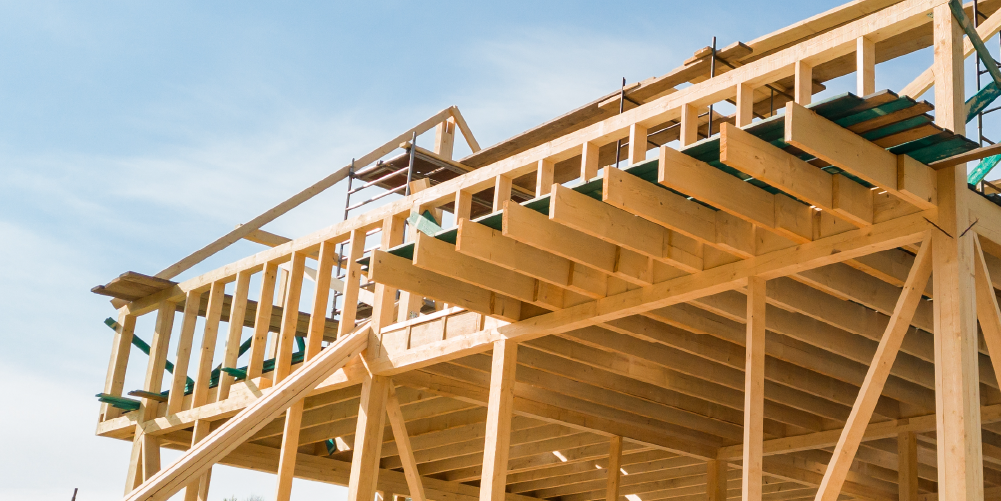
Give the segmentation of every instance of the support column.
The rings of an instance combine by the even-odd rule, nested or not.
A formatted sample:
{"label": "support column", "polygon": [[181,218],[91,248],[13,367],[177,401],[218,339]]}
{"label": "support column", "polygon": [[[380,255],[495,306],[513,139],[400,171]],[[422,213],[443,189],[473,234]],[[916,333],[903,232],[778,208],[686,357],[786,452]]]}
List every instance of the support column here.
{"label": "support column", "polygon": [[619,497],[619,491],[621,475],[621,461],[623,441],[621,436],[613,436],[610,441],[609,460],[607,468],[606,501],[617,501]]}
{"label": "support column", "polygon": [[749,277],[747,286],[746,339],[745,366],[745,392],[742,477],[742,500],[747,501],[760,501],[762,496],[763,407],[764,400],[765,332],[766,281],[759,277]]}
{"label": "support column", "polygon": [[[974,232],[966,232],[970,223],[966,200],[969,195],[966,180],[966,165],[938,170],[938,229],[933,230],[934,348],[935,360],[938,467],[938,487],[941,501],[983,500],[983,475],[978,367],[978,336],[975,304],[974,259]],[[952,14],[947,3],[934,8],[934,48],[936,124],[959,134],[965,133],[963,70],[963,30]]]}
{"label": "support column", "polygon": [[751,124],[753,119],[753,87],[747,83],[741,83],[737,85],[737,99],[736,122],[736,127],[744,127]]}
{"label": "support column", "polygon": [[694,105],[688,104],[681,105],[680,130],[680,144],[682,148],[690,145],[698,141],[698,114],[697,109]]}
{"label": "support column", "polygon": [[912,432],[899,433],[897,441],[898,445],[898,477],[899,501],[918,501],[917,449],[917,444],[916,433]]}
{"label": "support column", "polygon": [[383,439],[386,414],[386,406],[390,381],[386,376],[368,376],[363,383],[355,436],[354,451],[351,463],[349,482],[348,501],[372,501],[376,493],[380,458]]}
{"label": "support column", "polygon": [[811,103],[812,95],[812,66],[801,60],[795,62],[795,70],[794,101],[798,104],[805,106]]}
{"label": "support column", "polygon": [[727,497],[727,467],[725,461],[717,460],[711,460],[707,462],[707,474],[706,497],[708,501],[726,501]]}
{"label": "support column", "polygon": [[646,160],[647,150],[647,138],[648,128],[640,124],[636,123],[630,126],[630,130],[628,152],[628,157],[631,166]]}
{"label": "support column", "polygon": [[493,204],[493,211],[499,211],[503,207],[503,203],[511,199],[512,185],[512,178],[503,175],[499,175],[495,177]]}
{"label": "support column", "polygon": [[435,136],[434,153],[446,159],[452,159],[453,155],[453,149],[455,133],[455,117],[449,117],[448,119],[438,124],[435,130]]}
{"label": "support column", "polygon": [[536,195],[537,197],[549,194],[552,189],[552,186],[554,182],[554,174],[555,164],[551,160],[543,159],[538,161],[537,177],[536,182]]}
{"label": "support column", "polygon": [[581,178],[582,181],[587,181],[596,177],[599,169],[599,148],[595,143],[589,142],[585,142],[582,147]]}
{"label": "support column", "polygon": [[871,39],[864,37],[858,37],[857,42],[856,59],[857,95],[864,96],[874,93],[876,88],[875,83],[875,44]]}
{"label": "support column", "polygon": [[507,340],[501,340],[494,343],[492,359],[484,456],[480,489],[480,501],[500,501],[504,499],[510,446],[511,418],[513,406],[517,351],[517,344]]}

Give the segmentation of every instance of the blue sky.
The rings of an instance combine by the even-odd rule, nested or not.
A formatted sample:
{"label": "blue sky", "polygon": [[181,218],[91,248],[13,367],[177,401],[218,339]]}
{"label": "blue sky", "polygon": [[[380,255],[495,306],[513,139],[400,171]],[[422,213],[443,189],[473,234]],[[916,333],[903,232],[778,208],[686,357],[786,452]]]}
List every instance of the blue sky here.
{"label": "blue sky", "polygon": [[[0,381],[0,451],[0,500],[66,500],[77,486],[82,501],[120,497],[131,444],[93,436],[98,404],[93,397],[103,386],[112,332],[100,322],[115,313],[107,301],[88,292],[127,269],[152,274],[448,105],[458,105],[482,145],[490,145],[617,88],[620,77],[633,81],[668,72],[717,35],[721,46],[749,40],[840,4],[836,1],[774,0],[768,9],[749,9],[746,1],[720,0],[713,2],[500,2],[496,4],[436,2],[0,2],[0,261]],[[266,227],[273,232],[295,237],[340,220],[342,185]],[[273,475],[216,468],[210,500],[273,494]],[[931,62],[926,51],[878,69],[877,87],[899,89]],[[292,498],[321,495],[340,500],[344,490],[297,480]],[[242,242],[193,271],[204,271],[260,249]],[[133,357],[128,388],[139,388],[146,357]],[[853,88],[853,76],[839,83],[841,91]]]}

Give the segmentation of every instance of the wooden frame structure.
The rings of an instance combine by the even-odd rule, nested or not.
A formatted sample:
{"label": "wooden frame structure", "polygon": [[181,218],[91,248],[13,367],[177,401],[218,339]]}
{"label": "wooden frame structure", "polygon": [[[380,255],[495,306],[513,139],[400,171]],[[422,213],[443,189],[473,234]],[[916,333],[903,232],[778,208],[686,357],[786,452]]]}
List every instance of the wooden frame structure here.
{"label": "wooden frame structure", "polygon": [[[470,172],[438,184],[415,186],[412,194],[314,233],[290,240],[258,229],[289,202],[209,246],[209,251],[246,237],[270,248],[179,283],[166,280],[207,255],[204,249],[152,278],[129,272],[99,290],[118,297],[118,318],[97,434],[133,442],[124,500],[164,500],[183,489],[187,500],[206,499],[214,463],[276,473],[275,499],[288,501],[293,476],[349,486],[349,501],[393,495],[436,500],[786,500],[790,499],[969,500],[1001,498],[1001,316],[1001,205],[967,187],[965,164],[942,160],[959,154],[978,155],[965,133],[964,17],[949,0],[858,0],[762,38],[707,55],[727,62],[711,79],[704,50],[670,73],[623,89],[505,142],[480,150],[454,107],[395,139],[437,128],[435,155]],[[875,92],[876,64],[933,45],[933,65],[902,93]],[[139,317],[156,313],[144,387],[123,397],[125,372]],[[810,103],[824,81],[856,71],[858,92]],[[1001,1],[983,0],[979,9],[991,15],[976,32],[986,40],[1001,28]],[[456,127],[464,133],[475,153],[456,162],[450,158]],[[720,100],[736,104],[734,117],[702,112]],[[163,447],[186,451],[175,464],[160,464]],[[492,201],[492,212],[473,218],[473,199]],[[934,86],[935,118],[928,103],[912,99]],[[221,362],[214,358],[221,332],[226,344]],[[340,313],[330,318],[332,290]],[[528,202],[512,201],[512,193],[529,194]]]}

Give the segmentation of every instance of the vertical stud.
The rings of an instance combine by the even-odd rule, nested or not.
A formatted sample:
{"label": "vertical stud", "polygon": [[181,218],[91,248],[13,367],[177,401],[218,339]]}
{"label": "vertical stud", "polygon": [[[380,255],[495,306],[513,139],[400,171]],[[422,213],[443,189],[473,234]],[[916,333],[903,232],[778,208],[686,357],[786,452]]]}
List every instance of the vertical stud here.
{"label": "vertical stud", "polygon": [[275,263],[265,263],[262,275],[261,290],[255,316],[254,330],[249,359],[247,379],[252,380],[259,378],[262,374],[262,370],[267,344],[268,334],[270,327],[273,305],[275,285],[279,266]]}
{"label": "vertical stud", "polygon": [[875,82],[875,42],[868,38],[864,37],[859,37],[856,42],[856,60],[857,94],[860,96],[866,96],[874,93],[876,89]]}
{"label": "vertical stud", "polygon": [[538,164],[536,180],[536,197],[547,195],[551,192],[554,181],[554,174],[555,164],[551,161],[546,159],[538,160]]}
{"label": "vertical stud", "polygon": [[747,83],[741,83],[737,85],[737,99],[736,122],[736,127],[744,127],[751,124],[753,119],[753,97],[754,99],[753,87]]}
{"label": "vertical stud", "polygon": [[685,104],[681,106],[680,129],[680,143],[682,148],[690,145],[698,141],[698,115],[696,107],[691,104]]}
{"label": "vertical stud", "polygon": [[597,144],[590,142],[585,142],[582,146],[581,175],[581,180],[586,181],[590,180],[597,176],[597,174],[599,167],[599,148]]}
{"label": "vertical stud", "polygon": [[795,64],[795,74],[794,101],[798,104],[805,106],[811,103],[813,83],[812,76],[812,66],[799,59]]}
{"label": "vertical stud", "polygon": [[493,204],[493,211],[499,211],[503,207],[503,203],[511,199],[512,185],[512,181],[510,177],[499,175],[495,178]]}
{"label": "vertical stud", "polygon": [[636,123],[630,126],[630,130],[628,151],[629,161],[632,166],[646,160],[647,148],[647,138],[648,128],[640,124]]}

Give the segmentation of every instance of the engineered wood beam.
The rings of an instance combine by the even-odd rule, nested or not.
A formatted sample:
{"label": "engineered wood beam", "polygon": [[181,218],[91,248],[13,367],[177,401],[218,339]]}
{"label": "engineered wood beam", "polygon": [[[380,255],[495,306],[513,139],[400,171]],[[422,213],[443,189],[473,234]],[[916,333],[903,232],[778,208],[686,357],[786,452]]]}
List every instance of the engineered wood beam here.
{"label": "engineered wood beam", "polygon": [[606,296],[607,291],[607,275],[585,266],[581,266],[567,259],[533,247],[504,236],[502,232],[468,220],[459,220],[456,249],[459,253],[535,278],[540,281],[569,290],[593,299]]}
{"label": "engineered wood beam", "polygon": [[560,185],[555,185],[550,201],[549,216],[551,220],[602,240],[658,260],[687,272],[692,273],[703,270],[703,260],[701,254],[701,245],[693,239],[678,233]]}
{"label": "engineered wood beam", "polygon": [[829,174],[811,165],[767,142],[728,124],[722,124],[720,161],[751,176],[824,210],[830,212],[857,227],[871,225],[873,221],[873,193],[856,183],[844,184],[843,176]]}
{"label": "engineered wood beam", "polygon": [[917,446],[917,438],[915,432],[904,432],[897,435],[898,463],[898,473],[899,501],[917,501],[919,492],[918,487],[918,469]]}
{"label": "engineered wood beam", "polygon": [[937,195],[933,170],[905,155],[895,155],[822,117],[810,110],[794,102],[786,105],[785,141],[796,147],[844,170],[921,209],[929,209],[937,205]]}
{"label": "engineered wood beam", "polygon": [[457,252],[452,244],[420,233],[416,240],[413,255],[413,263],[417,268],[483,288],[498,294],[551,310],[563,308],[564,304],[564,290],[553,285]]}
{"label": "engineered wood beam", "polygon": [[605,497],[606,501],[617,501],[619,497],[619,490],[621,479],[622,446],[623,444],[622,437],[617,436],[613,436],[610,441],[609,450],[609,460],[606,469],[607,473],[606,486],[606,493]]}
{"label": "engineered wood beam", "polygon": [[849,468],[872,416],[876,404],[900,347],[903,338],[910,326],[910,321],[921,298],[921,294],[932,272],[931,237],[927,236],[924,240],[887,327],[859,393],[851,414],[839,440],[818,491],[817,501],[832,501],[838,499]]}
{"label": "engineered wood beam", "polygon": [[705,493],[707,501],[726,501],[727,497],[727,465],[724,461],[716,460],[711,460],[706,463],[706,482]]}
{"label": "engineered wood beam", "polygon": [[522,310],[522,302],[516,299],[465,283],[461,281],[424,270],[413,265],[411,261],[380,250],[374,250],[371,260],[369,278],[388,287],[410,291],[421,296],[441,301],[504,320],[515,322],[521,318]]}
{"label": "engineered wood beam", "polygon": [[514,405],[514,395],[515,373],[517,366],[517,343],[501,340],[494,343],[493,357],[491,368],[485,443],[483,458],[483,471],[480,483],[480,501],[494,501],[504,499],[508,461],[510,449],[511,418]]}
{"label": "engineered wood beam", "polygon": [[507,202],[503,208],[502,234],[507,237],[574,262],[637,285],[648,285],[654,281],[655,263],[648,257],[579,232],[551,221],[544,215],[513,202]]}
{"label": "engineered wood beam", "polygon": [[658,183],[726,211],[751,223],[773,231],[798,243],[809,241],[813,239],[813,214],[809,207],[782,194],[772,194],[674,149],[665,146],[660,148]]}

